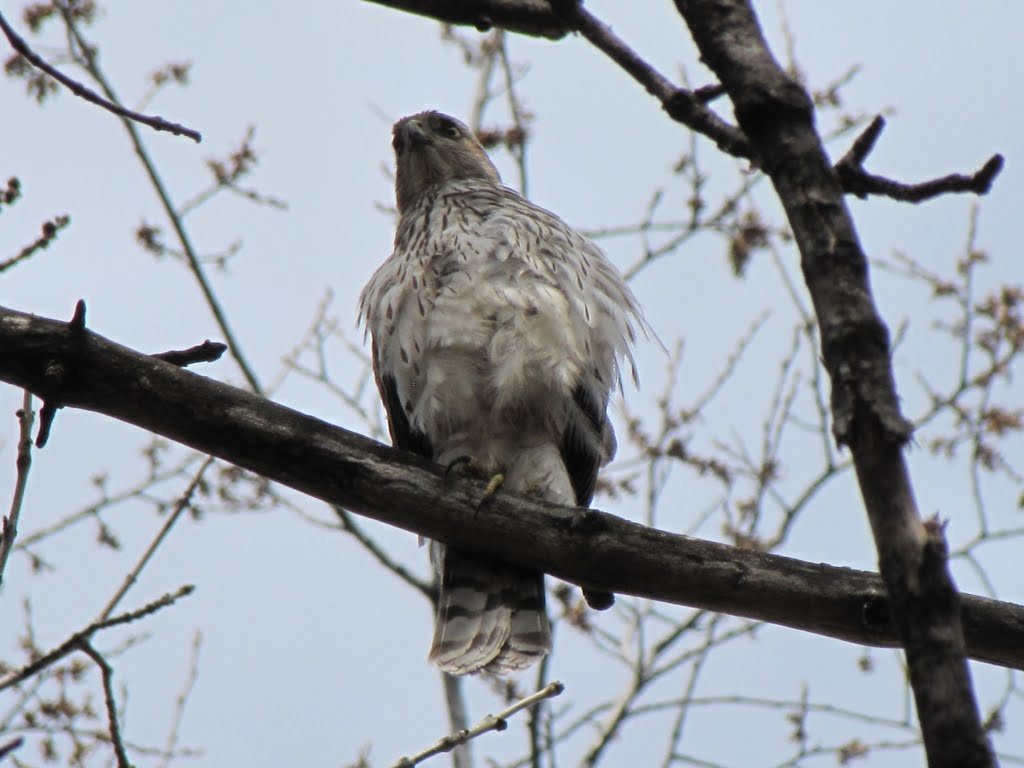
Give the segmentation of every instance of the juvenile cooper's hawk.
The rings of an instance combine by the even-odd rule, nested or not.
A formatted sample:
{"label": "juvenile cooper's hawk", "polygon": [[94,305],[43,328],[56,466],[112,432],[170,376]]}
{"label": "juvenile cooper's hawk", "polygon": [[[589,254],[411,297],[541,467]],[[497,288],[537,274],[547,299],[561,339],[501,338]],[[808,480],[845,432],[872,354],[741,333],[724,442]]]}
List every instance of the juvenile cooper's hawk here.
{"label": "juvenile cooper's hawk", "polygon": [[[631,348],[644,321],[632,292],[597,247],[553,215],[501,184],[499,173],[466,125],[436,111],[405,117],[393,127],[399,219],[393,253],[375,273],[360,298],[360,315],[372,337],[375,378],[387,412],[393,444],[448,466],[467,463],[484,478],[503,474],[504,488],[565,505],[587,506],[592,499],[599,467],[612,457],[616,444],[606,413],[610,390],[619,382],[619,362],[626,357],[635,371]],[[551,639],[544,603],[543,575],[433,542],[430,553],[441,580],[431,661],[447,673],[508,672],[526,668],[549,650]]]}

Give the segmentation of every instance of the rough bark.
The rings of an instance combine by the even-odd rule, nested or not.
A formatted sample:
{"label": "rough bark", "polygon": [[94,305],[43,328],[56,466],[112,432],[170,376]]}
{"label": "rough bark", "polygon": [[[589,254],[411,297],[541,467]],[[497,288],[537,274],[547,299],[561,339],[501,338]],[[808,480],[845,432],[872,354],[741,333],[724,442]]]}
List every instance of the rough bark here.
{"label": "rough bark", "polygon": [[718,77],[734,105],[737,121],[754,149],[758,164],[771,180],[782,203],[801,254],[801,265],[820,327],[824,362],[832,382],[833,431],[838,444],[849,446],[878,552],[880,570],[907,662],[930,767],[994,765],[991,748],[982,727],[966,661],[958,593],[948,570],[940,526],[927,530],[918,513],[902,450],[912,430],[901,414],[892,375],[888,331],[873,303],[867,263],[845,203],[843,189],[816,132],[811,97],[773,59],[748,0],[675,0],[706,63]]}
{"label": "rough bark", "polygon": [[[58,406],[75,407],[108,415],[223,459],[329,503],[420,534],[535,569],[590,587],[757,619],[860,644],[889,647],[900,644],[881,582],[875,574],[798,560],[658,531],[594,510],[570,510],[499,491],[480,506],[483,485],[463,478],[445,481],[443,470],[434,464],[238,389],[116,344],[84,328],[84,311],[71,323],[40,318],[0,307],[0,380],[28,389],[45,400],[51,412]],[[961,609],[970,654],[979,660],[1024,670],[1024,606],[966,595]],[[52,434],[59,439],[59,414]]]}

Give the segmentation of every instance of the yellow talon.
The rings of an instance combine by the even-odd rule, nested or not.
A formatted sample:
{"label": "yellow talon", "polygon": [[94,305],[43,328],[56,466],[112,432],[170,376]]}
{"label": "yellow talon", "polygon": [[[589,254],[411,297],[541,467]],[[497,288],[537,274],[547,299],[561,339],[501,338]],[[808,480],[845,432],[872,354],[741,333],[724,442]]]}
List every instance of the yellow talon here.
{"label": "yellow talon", "polygon": [[505,478],[502,473],[497,473],[491,477],[484,491],[482,501],[485,500],[491,496],[504,484]]}

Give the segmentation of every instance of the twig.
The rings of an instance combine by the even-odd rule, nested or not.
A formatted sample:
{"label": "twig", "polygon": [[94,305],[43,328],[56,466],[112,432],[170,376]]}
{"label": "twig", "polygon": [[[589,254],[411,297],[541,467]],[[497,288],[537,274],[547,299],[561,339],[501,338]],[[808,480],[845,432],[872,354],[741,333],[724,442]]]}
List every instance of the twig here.
{"label": "twig", "polygon": [[227,349],[226,344],[205,340],[202,344],[183,350],[174,350],[153,354],[153,357],[180,367],[184,367],[196,363],[217,361]]}
{"label": "twig", "polygon": [[19,423],[19,436],[16,463],[17,477],[9,515],[4,518],[0,530],[0,589],[3,585],[3,574],[17,534],[17,527],[27,485],[28,475],[31,464],[31,449],[32,445],[31,434],[34,415],[32,408],[33,397],[30,391],[25,389],[22,407],[16,413]]}
{"label": "twig", "polygon": [[105,704],[108,717],[108,726],[110,739],[117,759],[118,768],[131,768],[121,736],[113,690],[113,669],[103,656],[86,640],[82,640],[78,648],[93,660],[101,670]]}
{"label": "twig", "polygon": [[[52,425],[57,412],[63,405],[58,395],[48,394],[45,398],[39,414],[39,427],[35,443],[37,448],[43,448],[47,444]],[[72,336],[76,341],[80,341],[86,327],[86,306],[84,300],[79,299],[76,305],[72,318],[67,324]],[[68,375],[66,367],[56,363],[49,363],[46,369],[46,374],[48,381],[48,390],[55,390],[58,394],[60,389],[66,382]]]}
{"label": "twig", "polygon": [[545,699],[560,695],[565,690],[562,683],[556,681],[551,683],[543,689],[519,701],[497,715],[488,715],[472,728],[460,731],[442,738],[435,744],[412,757],[402,757],[391,768],[413,768],[432,756],[450,751],[459,745],[490,731],[504,731],[507,727],[507,719],[516,713]]}
{"label": "twig", "polygon": [[107,619],[129,590],[136,582],[139,575],[157,549],[183,513],[190,505],[192,498],[200,484],[206,471],[214,463],[214,457],[208,457],[196,472],[190,484],[175,504],[174,509],[133,569],[126,576],[120,587],[101,612],[99,622]]}
{"label": "twig", "polygon": [[0,692],[27,679],[73,652],[82,649],[82,645],[88,641],[95,633],[103,629],[134,622],[173,604],[179,599],[192,593],[195,588],[191,585],[185,585],[174,593],[168,594],[136,610],[103,620],[97,620],[73,635],[59,646],[18,670],[0,679]]}
{"label": "twig", "polygon": [[184,685],[176,700],[174,714],[164,751],[164,756],[157,768],[166,768],[172,756],[176,753],[181,724],[187,703],[198,677],[198,669],[199,653],[202,640],[202,634],[197,630],[194,635],[188,676]]}
{"label": "twig", "polygon": [[863,167],[863,163],[874,147],[885,126],[885,119],[879,114],[855,141],[845,156],[834,166],[845,191],[862,199],[872,195],[879,195],[905,202],[917,203],[948,193],[960,193],[987,194],[995,178],[1003,168],[1004,160],[1000,154],[993,155],[978,171],[971,175],[951,174],[937,179],[915,184],[906,184],[868,173]]}
{"label": "twig", "polygon": [[0,760],[21,747],[24,742],[23,737],[18,737],[0,747]]}
{"label": "twig", "polygon": [[[542,735],[541,731],[544,726],[550,727],[551,721],[550,717],[545,718],[543,723],[542,718],[545,713],[541,708],[530,709],[527,726],[529,732],[530,754],[530,768],[541,768],[542,749],[546,748],[552,752],[554,743],[550,737],[551,735],[547,727],[543,735],[548,737],[546,743],[542,744]],[[546,682],[551,661],[551,654],[546,654],[541,660],[537,669],[536,679],[538,688]],[[552,630],[556,629],[553,625]]]}
{"label": "twig", "polygon": [[[450,675],[439,671],[444,691],[446,708],[448,712],[450,728],[454,732],[461,732],[469,729],[469,719],[464,695],[463,678]],[[452,768],[472,768],[473,762],[470,744],[468,742],[455,747],[452,751]]]}
{"label": "twig", "polygon": [[[526,154],[528,131],[527,125],[528,115],[523,109],[515,90],[516,80],[509,57],[504,33],[502,31],[497,38],[498,46],[498,54],[505,82],[505,89],[508,105],[513,121],[513,129],[506,133],[506,142],[511,153],[515,159],[519,174],[519,191],[524,196],[528,195],[528,180]],[[514,143],[510,141],[511,135],[517,135],[519,140]]]}
{"label": "twig", "polygon": [[147,125],[158,131],[165,131],[190,138],[197,143],[201,142],[201,134],[197,131],[176,123],[170,122],[159,116],[148,116],[126,108],[110,100],[104,98],[81,83],[69,77],[50,65],[30,48],[26,42],[17,34],[0,12],[0,27],[15,50],[31,64],[62,84],[78,96],[123,118]]}
{"label": "twig", "polygon": [[59,232],[70,224],[70,216],[62,214],[44,222],[41,228],[41,235],[33,242],[25,246],[16,254],[0,263],[0,274],[24,260],[28,259],[39,250],[46,249],[57,236]]}

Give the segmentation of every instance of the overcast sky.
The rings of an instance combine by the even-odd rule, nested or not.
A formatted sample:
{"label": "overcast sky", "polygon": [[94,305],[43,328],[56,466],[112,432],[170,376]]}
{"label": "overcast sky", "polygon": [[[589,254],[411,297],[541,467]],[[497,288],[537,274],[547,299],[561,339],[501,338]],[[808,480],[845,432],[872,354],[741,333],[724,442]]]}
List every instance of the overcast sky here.
{"label": "overcast sky", "polygon": [[[190,86],[165,89],[146,110],[203,131],[203,143],[141,129],[172,197],[183,202],[208,184],[207,157],[224,157],[253,125],[260,164],[244,185],[288,202],[284,212],[224,194],[187,219],[198,251],[213,255],[241,243],[226,270],[210,273],[244,348],[264,385],[273,385],[328,289],[342,327],[355,341],[356,296],[392,244],[390,125],[401,116],[432,107],[467,118],[477,78],[433,22],[365,3],[107,2],[88,35],[119,95],[131,106],[145,93],[147,74],[170,61],[192,61]],[[344,765],[369,745],[374,765],[386,765],[435,741],[446,729],[438,675],[425,662],[432,618],[424,600],[379,566],[349,537],[311,525],[287,509],[257,514],[212,514],[179,525],[123,604],[130,609],[189,582],[197,593],[130,632],[100,636],[103,651],[145,632],[149,638],[116,658],[117,679],[130,688],[125,731],[131,742],[162,745],[198,628],[203,636],[198,681],[183,723],[180,744],[204,749],[194,766]],[[907,181],[975,170],[996,150],[1007,155],[1006,169],[980,208],[978,241],[993,261],[979,277],[982,288],[1022,276],[1019,248],[1024,122],[1018,96],[1024,6],[1010,2],[861,4],[796,0],[784,4],[797,59],[810,86],[817,89],[859,65],[842,98],[852,114],[888,113],[888,126],[867,166],[874,172]],[[0,80],[0,175],[20,177],[24,199],[2,213],[0,260],[34,237],[41,220],[66,212],[73,221],[49,250],[0,277],[0,304],[49,317],[69,318],[77,299],[86,299],[90,328],[126,346],[153,353],[222,337],[187,271],[173,259],[155,260],[136,245],[133,232],[144,221],[169,229],[117,118],[63,92],[41,109],[24,96],[22,83]],[[511,59],[526,66],[518,93],[535,118],[528,152],[529,196],[583,230],[639,222],[655,187],[666,186],[665,219],[679,218],[687,195],[671,167],[689,147],[689,135],[663,115],[657,103],[581,38],[555,42],[509,37]],[[742,332],[763,309],[771,311],[731,396],[709,413],[723,439],[760,433],[767,392],[793,325],[775,269],[764,255],[740,281],[730,275],[721,239],[706,237],[636,277],[634,288],[665,345],[683,339],[687,356],[674,394],[685,403],[710,384]],[[108,515],[121,550],[98,549],[93,520],[52,539],[39,551],[54,568],[34,576],[24,555],[13,556],[0,595],[0,657],[17,660],[23,596],[31,595],[37,642],[52,647],[93,619],[161,524],[149,505],[133,501]],[[862,648],[767,626],[756,637],[728,647],[711,670],[708,691],[797,699],[805,682],[825,701],[898,717],[904,708],[899,657],[876,650],[873,676],[856,672]],[[104,471],[112,494],[144,479],[144,433],[100,416],[67,410],[57,417],[51,444],[36,456],[20,530],[26,536],[97,499],[91,478]],[[966,240],[972,198],[959,195],[912,207],[879,200],[849,202],[865,250],[874,258],[905,252],[938,273],[949,274]],[[782,552],[796,558],[873,569],[874,547],[850,477],[827,488]],[[669,78],[710,82],[671,3],[622,4],[608,0],[587,5]],[[934,309],[926,293],[898,280],[875,277],[878,304],[892,329],[911,316],[909,340],[895,354],[900,391],[909,414],[922,413],[927,403],[916,373],[951,369],[950,349],[927,342]],[[787,749],[785,714],[708,711],[692,720],[686,752],[728,765],[754,765]],[[950,539],[962,542],[974,534],[968,475],[946,471],[918,448],[910,457],[921,512],[951,518]],[[569,686],[560,703],[585,708],[592,696],[621,689],[625,675],[564,628],[555,643],[573,643],[551,672]],[[365,433],[368,427],[322,388],[291,377],[273,396],[292,407]],[[1003,600],[1024,601],[1017,540],[984,549],[986,572]],[[0,385],[0,500],[12,493],[19,391]],[[642,765],[661,758],[660,723],[627,729],[607,765]],[[665,354],[651,342],[639,350],[643,388],[624,392],[631,409],[645,414],[664,383]],[[681,474],[670,487],[680,501],[659,525],[685,531],[714,495]],[[507,759],[521,754],[523,720],[479,742],[477,753]],[[366,524],[392,550],[426,575],[426,557],[410,534]],[[701,140],[711,193],[729,189],[738,172]],[[1006,672],[975,664],[983,708],[1004,690]],[[786,41],[777,2],[755,3],[780,58]],[[636,238],[602,240],[612,260],[625,270],[642,255]],[[468,682],[474,719],[501,706],[483,681]],[[1024,756],[1024,731],[1013,719],[995,740],[1000,751]],[[359,381],[362,365],[337,347],[336,376],[347,387]],[[920,750],[871,757],[870,766],[924,764]],[[228,357],[200,372],[242,385]],[[55,27],[32,44],[52,59],[63,40]],[[955,569],[963,589],[985,591],[978,574],[960,562]],[[331,521],[322,504],[288,495],[307,514]],[[1000,485],[988,503],[1010,510],[1013,490]],[[507,183],[519,179],[508,154],[494,155]],[[763,184],[756,199],[778,221],[778,207]],[[1024,444],[1008,442],[1007,459],[1022,469]],[[602,498],[601,508],[629,517],[638,510]],[[588,744],[582,737],[564,755],[569,765]],[[852,733],[824,724],[831,744]],[[172,499],[185,485],[176,479],[163,490]],[[486,122],[504,124],[508,113],[498,108]],[[683,693],[679,680],[666,686],[666,698]],[[822,130],[834,128],[835,113],[821,116]],[[15,700],[0,693],[0,713]],[[837,159],[847,142],[829,147]]]}

